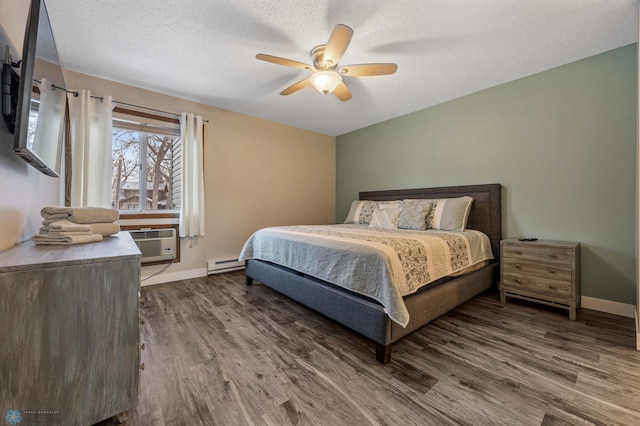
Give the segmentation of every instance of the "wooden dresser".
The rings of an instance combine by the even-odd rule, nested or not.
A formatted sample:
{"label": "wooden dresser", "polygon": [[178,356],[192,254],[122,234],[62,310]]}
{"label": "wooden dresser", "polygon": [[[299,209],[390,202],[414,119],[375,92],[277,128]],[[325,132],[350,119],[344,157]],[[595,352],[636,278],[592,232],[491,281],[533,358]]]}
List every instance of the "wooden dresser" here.
{"label": "wooden dresser", "polygon": [[28,241],[0,253],[0,413],[18,409],[25,424],[90,425],[119,414],[135,406],[137,402],[139,378],[139,316],[140,252],[128,233],[123,232],[100,242],[71,246],[36,245]]}
{"label": "wooden dresser", "polygon": [[580,243],[556,241],[520,241],[515,239],[501,240],[501,273],[500,292],[501,302],[506,303],[507,297],[512,297],[537,302],[568,309],[570,319],[575,321],[577,308],[580,304]]}

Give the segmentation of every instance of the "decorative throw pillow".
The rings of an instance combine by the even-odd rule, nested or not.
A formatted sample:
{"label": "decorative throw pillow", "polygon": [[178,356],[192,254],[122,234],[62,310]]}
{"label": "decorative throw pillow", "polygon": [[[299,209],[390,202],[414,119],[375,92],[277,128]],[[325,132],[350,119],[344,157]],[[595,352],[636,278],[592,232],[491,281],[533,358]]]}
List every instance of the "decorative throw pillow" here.
{"label": "decorative throw pillow", "polygon": [[427,230],[426,217],[431,209],[433,204],[429,201],[412,201],[402,202],[398,222],[398,228],[402,229],[419,230]]}
{"label": "decorative throw pillow", "polygon": [[464,197],[443,199],[437,200],[436,204],[427,217],[427,223],[428,229],[432,229],[454,231],[462,231],[465,229],[473,199],[472,197],[466,196],[462,196]]}
{"label": "decorative throw pillow", "polygon": [[378,228],[387,229],[398,229],[398,220],[400,213],[400,209],[388,208],[380,209],[382,208],[376,208],[373,212],[371,220],[369,226]]}
{"label": "decorative throw pillow", "polygon": [[375,208],[380,208],[384,209],[389,208],[399,208],[400,204],[400,201],[387,201],[381,202],[366,200],[354,200],[351,205],[350,210],[344,222],[346,224],[361,224],[368,225],[370,222]]}

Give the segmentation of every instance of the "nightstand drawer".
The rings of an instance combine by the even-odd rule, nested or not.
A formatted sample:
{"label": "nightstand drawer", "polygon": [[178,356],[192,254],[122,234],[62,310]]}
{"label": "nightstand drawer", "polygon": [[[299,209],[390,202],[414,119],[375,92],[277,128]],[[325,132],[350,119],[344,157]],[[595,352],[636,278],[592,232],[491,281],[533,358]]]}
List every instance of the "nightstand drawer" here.
{"label": "nightstand drawer", "polygon": [[567,297],[572,296],[572,282],[569,280],[557,280],[550,278],[519,274],[517,273],[511,273],[507,271],[503,271],[502,282],[502,286],[506,289],[521,289],[552,296]]}
{"label": "nightstand drawer", "polygon": [[542,262],[532,258],[520,257],[522,258],[503,257],[503,273],[530,275],[550,279],[570,282],[572,278],[572,269],[570,263]]}
{"label": "nightstand drawer", "polygon": [[541,262],[547,265],[552,265],[565,266],[570,265],[573,258],[574,252],[573,248],[541,246],[526,246],[520,245],[504,244],[502,256],[504,261]]}

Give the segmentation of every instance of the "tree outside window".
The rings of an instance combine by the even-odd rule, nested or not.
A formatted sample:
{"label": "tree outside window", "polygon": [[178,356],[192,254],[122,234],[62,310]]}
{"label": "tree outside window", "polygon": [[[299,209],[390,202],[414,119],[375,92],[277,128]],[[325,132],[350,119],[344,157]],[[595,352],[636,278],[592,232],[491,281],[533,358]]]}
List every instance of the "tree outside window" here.
{"label": "tree outside window", "polygon": [[174,178],[178,162],[176,153],[180,151],[180,137],[176,135],[140,130],[135,130],[119,127],[114,123],[112,143],[112,206],[120,210],[139,211],[173,210],[180,209],[175,194],[179,191],[173,186],[179,184]]}

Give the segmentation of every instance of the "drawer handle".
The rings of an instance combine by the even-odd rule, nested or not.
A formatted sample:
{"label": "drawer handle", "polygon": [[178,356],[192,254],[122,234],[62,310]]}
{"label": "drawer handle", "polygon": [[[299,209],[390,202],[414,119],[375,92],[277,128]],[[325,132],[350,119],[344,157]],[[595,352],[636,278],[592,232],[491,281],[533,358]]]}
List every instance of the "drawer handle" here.
{"label": "drawer handle", "polygon": [[514,265],[516,269],[521,269],[521,265],[520,264],[516,264]]}
{"label": "drawer handle", "polygon": [[145,364],[143,363],[139,366],[140,370],[145,370]]}
{"label": "drawer handle", "polygon": [[554,274],[556,273],[555,269],[551,268],[549,268],[548,271],[549,273]]}
{"label": "drawer handle", "polygon": [[552,253],[550,253],[549,256],[550,258],[555,259],[557,258],[557,255]]}
{"label": "drawer handle", "polygon": [[514,253],[518,255],[522,255],[522,252],[518,250],[515,250]]}
{"label": "drawer handle", "polygon": [[517,278],[515,280],[516,283],[521,284],[521,280]]}
{"label": "drawer handle", "polygon": [[142,349],[140,350],[145,350],[145,343],[142,343],[140,347]]}
{"label": "drawer handle", "polygon": [[140,319],[140,324],[145,324],[145,323],[144,319]]}

